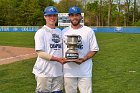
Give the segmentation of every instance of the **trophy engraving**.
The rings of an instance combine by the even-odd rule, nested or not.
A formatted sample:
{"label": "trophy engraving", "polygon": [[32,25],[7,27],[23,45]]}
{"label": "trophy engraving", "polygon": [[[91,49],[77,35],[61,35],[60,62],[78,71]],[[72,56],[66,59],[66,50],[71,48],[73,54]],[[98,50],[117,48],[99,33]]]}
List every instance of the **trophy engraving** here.
{"label": "trophy engraving", "polygon": [[65,58],[70,59],[78,59],[79,58],[79,54],[77,48],[80,43],[81,45],[81,36],[79,35],[66,35],[66,37],[67,37],[65,41],[64,40],[65,43],[69,49],[67,50],[65,54]]}

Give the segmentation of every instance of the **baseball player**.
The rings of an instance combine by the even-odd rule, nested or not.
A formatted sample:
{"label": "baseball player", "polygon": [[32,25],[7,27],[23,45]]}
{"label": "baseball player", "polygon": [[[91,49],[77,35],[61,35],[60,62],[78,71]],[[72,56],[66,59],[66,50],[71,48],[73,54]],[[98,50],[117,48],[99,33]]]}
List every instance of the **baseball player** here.
{"label": "baseball player", "polygon": [[[99,49],[96,39],[94,31],[90,28],[86,26],[81,25],[80,22],[82,18],[81,13],[81,11],[79,7],[74,6],[68,9],[70,10],[68,12],[69,18],[71,22],[71,25],[63,30],[63,36],[65,39],[67,35],[80,35],[81,37],[81,43],[78,47],[79,58],[74,60],[72,60],[64,64],[64,84],[66,93],[77,93],[77,88],[79,89],[80,93],[92,93],[92,57],[96,54]],[[64,43],[63,42],[64,46],[64,54],[68,49],[67,45]],[[65,58],[65,55],[64,56]]]}
{"label": "baseball player", "polygon": [[38,55],[36,62],[33,68],[33,72],[35,75],[36,83],[37,81],[36,93],[62,93],[63,83],[62,62],[63,64],[62,51],[62,37],[61,30],[55,27],[55,23],[57,22],[58,15],[58,11],[55,7],[51,6],[47,7],[46,7],[44,11],[44,18],[46,22],[46,25],[45,25],[37,31],[34,38],[35,38],[35,48],[36,52]]}

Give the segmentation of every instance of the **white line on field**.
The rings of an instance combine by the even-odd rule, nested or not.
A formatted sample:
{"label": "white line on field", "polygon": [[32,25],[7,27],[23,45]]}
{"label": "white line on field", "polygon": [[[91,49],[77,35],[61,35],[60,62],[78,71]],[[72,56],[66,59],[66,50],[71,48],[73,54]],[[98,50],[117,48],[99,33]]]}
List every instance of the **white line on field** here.
{"label": "white line on field", "polygon": [[13,57],[11,57],[0,59],[0,61],[9,60],[7,59],[12,59],[20,57],[23,57],[36,54],[37,53],[28,53],[30,54],[20,55]]}
{"label": "white line on field", "polygon": [[133,72],[133,73],[137,71],[130,71],[128,72]]}

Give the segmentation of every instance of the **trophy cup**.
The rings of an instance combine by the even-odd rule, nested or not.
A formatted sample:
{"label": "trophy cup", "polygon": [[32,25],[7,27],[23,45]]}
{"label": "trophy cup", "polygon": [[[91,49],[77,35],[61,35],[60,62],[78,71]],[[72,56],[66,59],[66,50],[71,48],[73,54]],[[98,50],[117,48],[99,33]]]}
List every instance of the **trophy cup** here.
{"label": "trophy cup", "polygon": [[79,55],[77,49],[78,45],[81,44],[81,36],[79,35],[66,35],[66,37],[67,37],[65,41],[64,41],[68,48],[70,48],[66,51],[65,56],[66,59],[67,57],[67,61],[71,61],[73,59],[78,59],[79,57]]}

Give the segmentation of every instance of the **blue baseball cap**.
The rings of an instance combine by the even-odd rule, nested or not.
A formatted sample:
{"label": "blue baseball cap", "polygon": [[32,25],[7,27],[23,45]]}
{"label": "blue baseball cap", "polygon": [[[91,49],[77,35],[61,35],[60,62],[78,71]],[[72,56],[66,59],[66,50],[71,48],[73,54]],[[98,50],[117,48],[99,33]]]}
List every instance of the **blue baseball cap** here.
{"label": "blue baseball cap", "polygon": [[46,7],[44,11],[44,16],[49,15],[58,14],[58,10],[53,6],[48,6],[50,7]]}
{"label": "blue baseball cap", "polygon": [[81,14],[81,11],[79,7],[75,6],[71,7],[70,7],[68,12],[69,16],[71,14]]}

